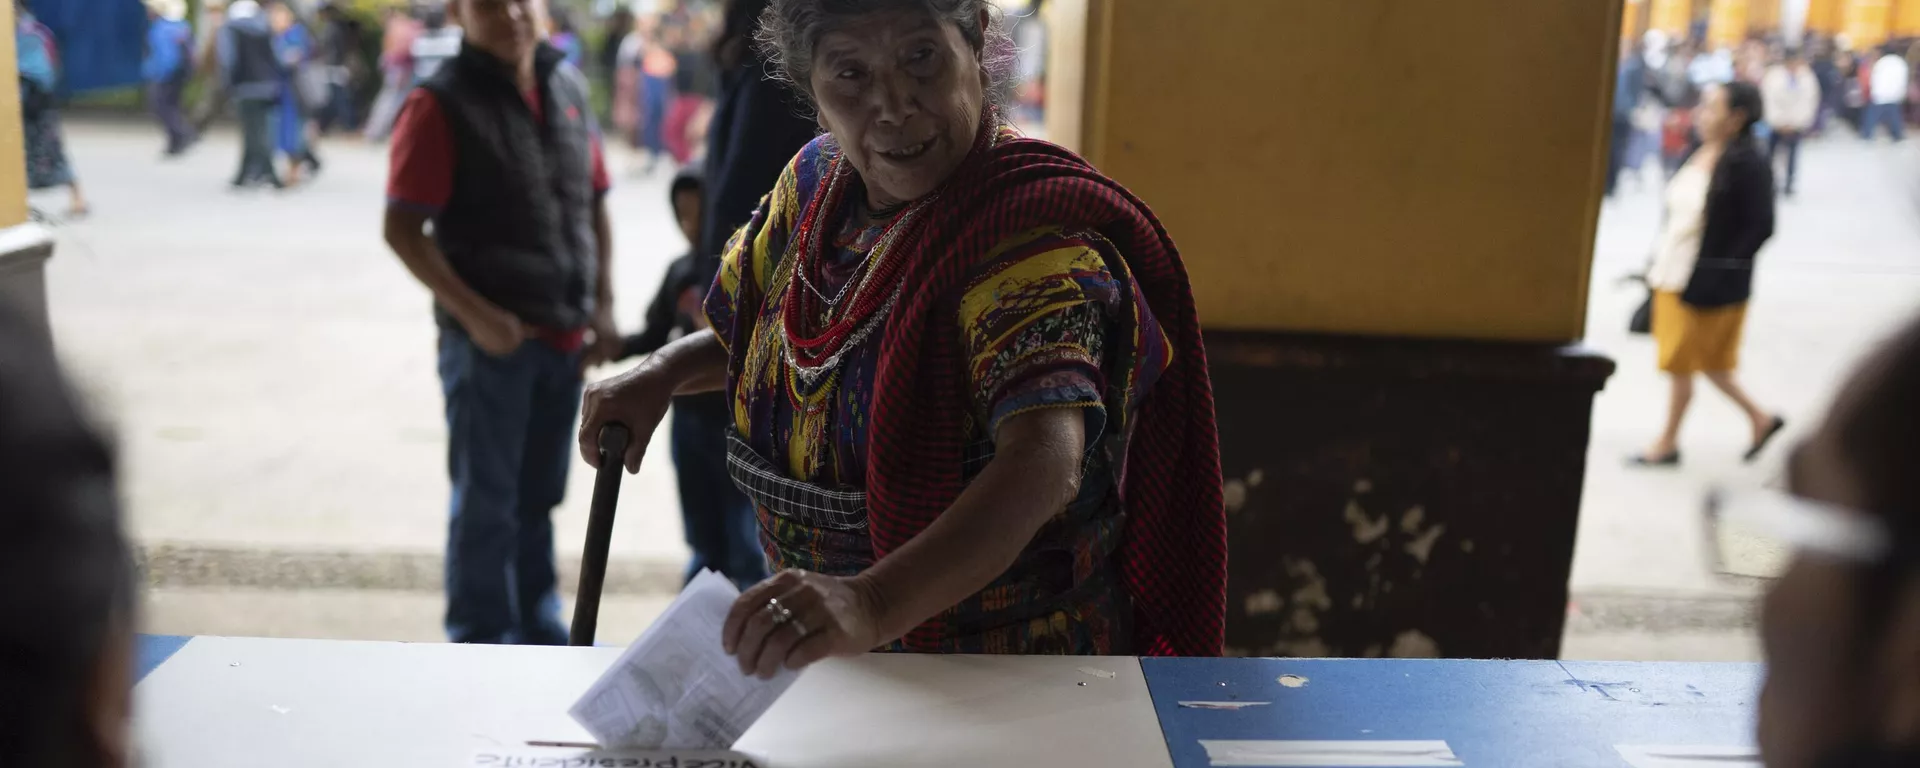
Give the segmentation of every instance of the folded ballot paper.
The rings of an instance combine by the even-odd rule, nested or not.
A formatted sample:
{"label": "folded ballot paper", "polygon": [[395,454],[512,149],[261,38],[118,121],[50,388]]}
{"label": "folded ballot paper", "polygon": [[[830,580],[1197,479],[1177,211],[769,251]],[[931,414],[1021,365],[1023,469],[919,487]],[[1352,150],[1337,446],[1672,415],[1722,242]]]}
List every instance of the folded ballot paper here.
{"label": "folded ballot paper", "polygon": [[758,719],[793,682],[798,673],[784,669],[768,682],[740,673],[736,660],[722,649],[722,630],[727,615],[740,593],[731,582],[711,570],[698,574],[658,619],[617,659],[568,712],[602,747],[628,749],[727,749]]}

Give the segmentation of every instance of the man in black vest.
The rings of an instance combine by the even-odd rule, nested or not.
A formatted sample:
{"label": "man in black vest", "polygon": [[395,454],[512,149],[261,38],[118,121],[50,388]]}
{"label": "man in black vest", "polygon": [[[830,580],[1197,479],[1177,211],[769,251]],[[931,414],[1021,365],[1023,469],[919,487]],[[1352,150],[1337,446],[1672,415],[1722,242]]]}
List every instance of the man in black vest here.
{"label": "man in black vest", "polygon": [[608,184],[584,80],[559,52],[536,37],[535,0],[455,0],[455,18],[466,30],[461,51],[410,94],[393,133],[384,237],[408,268],[434,295],[440,332],[439,369],[446,400],[452,500],[446,571],[448,633],[455,642],[564,644],[568,637],[558,611],[551,512],[563,497],[584,368],[616,355],[621,342],[611,320],[610,229],[603,199]]}

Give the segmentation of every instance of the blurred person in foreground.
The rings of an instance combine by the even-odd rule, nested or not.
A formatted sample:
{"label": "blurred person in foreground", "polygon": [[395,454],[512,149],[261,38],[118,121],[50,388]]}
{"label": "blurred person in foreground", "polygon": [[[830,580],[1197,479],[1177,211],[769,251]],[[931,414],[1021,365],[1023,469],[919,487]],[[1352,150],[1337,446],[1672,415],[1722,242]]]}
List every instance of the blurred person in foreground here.
{"label": "blurred person in foreground", "polygon": [[1762,89],[1767,120],[1772,129],[1767,154],[1770,163],[1777,163],[1781,150],[1786,152],[1784,179],[1779,191],[1790,198],[1794,194],[1800,145],[1804,137],[1815,125],[1822,103],[1822,92],[1818,79],[1799,49],[1788,51],[1782,62],[1771,67],[1763,78]]}
{"label": "blurred person in foreground", "polygon": [[383,23],[380,62],[382,85],[371,106],[363,134],[369,142],[384,142],[388,137],[401,106],[414,85],[411,49],[414,40],[420,33],[421,25],[402,6],[387,9]]}
{"label": "blurred person in foreground", "polygon": [[141,69],[150,108],[164,131],[166,142],[163,154],[170,158],[184,153],[194,140],[194,133],[186,117],[181,103],[186,85],[192,73],[193,32],[185,20],[184,0],[153,0],[149,5],[149,25],[146,41],[146,50]]}
{"label": "blurred person in foreground", "polygon": [[236,189],[265,185],[278,189],[285,186],[273,166],[274,150],[273,111],[283,88],[283,66],[274,49],[273,32],[255,0],[236,0],[227,7],[226,22],[217,40],[218,55],[227,94],[238,110],[243,138],[240,165],[230,185]]}
{"label": "blurred person in foreground", "polygon": [[62,124],[58,104],[60,69],[59,52],[51,31],[37,20],[23,2],[15,2],[16,47],[27,186],[31,191],[65,186],[69,198],[68,217],[84,217],[89,211],[88,204],[65,151]]}
{"label": "blurred person in foreground", "polygon": [[[684,574],[687,581],[705,569],[714,569],[745,589],[770,575],[759,542],[757,520],[752,502],[735,487],[728,475],[726,440],[729,408],[725,393],[711,392],[673,398],[671,448],[681,503],[684,536],[693,556]],[[653,354],[673,339],[710,332],[702,304],[714,274],[697,250],[703,218],[704,188],[698,172],[684,169],[670,184],[669,199],[679,228],[692,250],[670,263],[657,293],[647,309],[642,330],[624,340],[621,358]]]}
{"label": "blurred person in foreground", "polygon": [[1732,520],[1763,523],[1796,551],[1763,601],[1760,635],[1767,662],[1767,679],[1759,704],[1758,742],[1767,768],[1901,768],[1920,765],[1920,477],[1912,471],[1920,462],[1920,323],[1909,322],[1896,336],[1873,352],[1845,383],[1824,422],[1795,449],[1787,463],[1785,490],[1718,491],[1709,509]]}
{"label": "blurred person in foreground", "polygon": [[135,764],[130,723],[134,669],[135,605],[134,567],[120,524],[112,449],[85,418],[64,379],[44,332],[8,306],[0,306],[0,500],[0,603],[0,742],[0,765],[39,768],[124,768]]}
{"label": "blurred person in foreground", "polygon": [[1756,255],[1774,231],[1774,188],[1770,166],[1755,145],[1754,128],[1764,117],[1763,99],[1755,85],[1737,81],[1707,88],[1694,117],[1701,143],[1667,184],[1665,220],[1646,279],[1654,292],[1652,334],[1657,342],[1659,367],[1671,377],[1670,403],[1665,427],[1652,446],[1629,460],[1636,466],[1677,466],[1680,462],[1679,433],[1694,392],[1694,377],[1702,374],[1741,408],[1751,423],[1751,443],[1743,458],[1751,463],[1784,425],[1784,420],[1758,406],[1734,378]]}
{"label": "blurred person in foreground", "polygon": [[621,342],[612,322],[611,233],[604,198],[609,183],[583,77],[537,35],[536,0],[460,0],[452,8],[466,35],[458,53],[409,96],[393,134],[384,237],[411,273],[432,292],[439,331],[439,369],[445,400],[452,495],[447,561],[447,631],[453,642],[564,644],[568,636],[559,614],[551,513],[564,497],[574,416],[579,406],[583,369],[616,356]]}
{"label": "blurred person in foreground", "polygon": [[803,148],[727,251],[705,309],[714,333],[686,336],[587,393],[580,439],[582,454],[597,466],[597,434],[607,422],[625,423],[635,435],[622,462],[633,472],[674,395],[725,390],[733,408],[728,457],[736,482],[757,505],[765,548],[780,574],[744,592],[729,614],[722,646],[755,675],[877,649],[940,653],[1218,655],[1224,637],[1225,523],[1213,402],[1198,320],[1179,253],[1144,203],[1069,151],[1015,134],[1002,118],[1014,53],[995,8],[982,0],[773,0],[758,32],[775,70],[812,104],[827,133]]}
{"label": "blurred person in foreground", "polygon": [[1868,101],[1860,123],[1861,136],[1871,141],[1878,126],[1884,125],[1895,144],[1904,140],[1905,128],[1904,105],[1908,97],[1910,66],[1892,45],[1887,45],[1869,70]]}

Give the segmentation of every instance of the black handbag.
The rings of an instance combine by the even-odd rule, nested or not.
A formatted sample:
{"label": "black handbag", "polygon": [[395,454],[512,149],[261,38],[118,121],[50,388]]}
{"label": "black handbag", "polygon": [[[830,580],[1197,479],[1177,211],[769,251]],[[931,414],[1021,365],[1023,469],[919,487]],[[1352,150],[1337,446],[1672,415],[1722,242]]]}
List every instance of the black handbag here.
{"label": "black handbag", "polygon": [[1631,334],[1647,335],[1651,333],[1651,320],[1653,300],[1653,292],[1649,291],[1648,296],[1633,314],[1629,322],[1628,329]]}

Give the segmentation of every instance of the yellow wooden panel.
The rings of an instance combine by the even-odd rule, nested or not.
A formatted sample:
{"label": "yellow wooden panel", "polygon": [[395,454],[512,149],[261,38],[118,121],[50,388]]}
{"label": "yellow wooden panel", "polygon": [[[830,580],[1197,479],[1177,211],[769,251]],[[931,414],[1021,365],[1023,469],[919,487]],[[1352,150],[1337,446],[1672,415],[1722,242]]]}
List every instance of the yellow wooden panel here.
{"label": "yellow wooden panel", "polygon": [[1887,40],[1891,10],[1889,0],[1846,0],[1843,15],[1843,30],[1854,50],[1859,51],[1883,44]]}
{"label": "yellow wooden panel", "polygon": [[1646,31],[1648,19],[1647,14],[1647,0],[1626,0],[1621,28],[1622,39],[1631,40],[1636,40]]}
{"label": "yellow wooden panel", "polygon": [[1444,337],[1567,341],[1582,335],[1621,17],[1621,1],[1455,0],[1449,2],[1260,0],[1106,0],[1098,94],[1087,114],[1087,155],[1156,208],[1181,247],[1208,327]]}
{"label": "yellow wooden panel", "polygon": [[1683,37],[1687,34],[1693,15],[1692,0],[1651,0],[1649,28],[1660,30],[1671,36]]}
{"label": "yellow wooden panel", "polygon": [[1805,24],[1807,30],[1829,35],[1836,33],[1841,30],[1842,11],[1846,0],[1808,0],[1808,5]]}
{"label": "yellow wooden panel", "polygon": [[1781,4],[1784,0],[1754,0],[1747,6],[1747,27],[1750,33],[1767,33],[1780,29],[1782,12]]}
{"label": "yellow wooden panel", "polygon": [[[19,103],[17,58],[15,38],[9,34],[0,36],[0,227],[16,225],[27,221],[26,182],[24,167],[24,145]],[[0,3],[0,22],[7,31],[15,28],[13,3]]]}
{"label": "yellow wooden panel", "polygon": [[1892,35],[1900,37],[1920,37],[1920,0],[1895,0],[1892,24]]}
{"label": "yellow wooden panel", "polygon": [[1710,47],[1735,47],[1746,39],[1748,28],[1748,0],[1712,0],[1709,12],[1707,40]]}
{"label": "yellow wooden panel", "polygon": [[1047,26],[1047,58],[1045,123],[1049,139],[1076,151],[1082,151],[1083,116],[1086,111],[1086,84],[1093,68],[1089,61],[1089,0],[1053,0],[1042,7],[1043,19]]}

